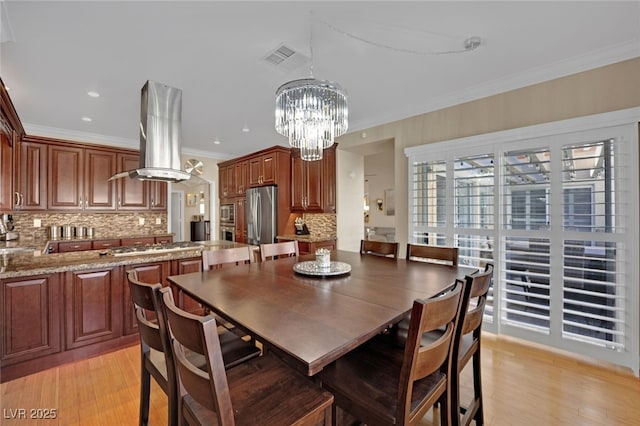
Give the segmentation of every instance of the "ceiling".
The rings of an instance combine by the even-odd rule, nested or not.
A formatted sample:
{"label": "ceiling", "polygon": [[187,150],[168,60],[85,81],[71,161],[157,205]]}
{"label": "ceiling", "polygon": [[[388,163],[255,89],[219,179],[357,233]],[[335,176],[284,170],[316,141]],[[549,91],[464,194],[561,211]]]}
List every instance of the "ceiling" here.
{"label": "ceiling", "polygon": [[[137,147],[141,88],[146,80],[155,80],[183,90],[183,151],[218,158],[229,158],[288,141],[274,131],[274,93],[284,82],[309,76],[311,61],[287,71],[265,62],[264,58],[282,43],[308,57],[312,49],[314,77],[339,82],[349,93],[349,133],[481,97],[630,58],[640,56],[640,1],[614,2],[521,2],[429,2],[337,2],[203,1],[194,2],[4,1],[2,5],[2,42],[0,46],[0,73],[27,132],[115,145]],[[465,38],[479,36],[483,42],[477,49],[461,53],[437,54],[446,51],[463,50]],[[99,98],[88,97],[88,90],[101,93]]]}

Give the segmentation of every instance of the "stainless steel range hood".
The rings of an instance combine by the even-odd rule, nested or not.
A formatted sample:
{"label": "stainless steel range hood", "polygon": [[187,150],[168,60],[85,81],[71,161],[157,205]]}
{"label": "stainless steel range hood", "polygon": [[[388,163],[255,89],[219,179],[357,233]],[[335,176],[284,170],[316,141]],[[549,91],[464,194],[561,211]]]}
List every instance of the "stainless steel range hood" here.
{"label": "stainless steel range hood", "polygon": [[173,182],[179,182],[189,179],[192,175],[180,169],[182,91],[178,89],[153,81],[147,81],[141,91],[140,144],[140,168],[119,173],[111,177],[110,180],[128,176],[140,180],[151,180]]}

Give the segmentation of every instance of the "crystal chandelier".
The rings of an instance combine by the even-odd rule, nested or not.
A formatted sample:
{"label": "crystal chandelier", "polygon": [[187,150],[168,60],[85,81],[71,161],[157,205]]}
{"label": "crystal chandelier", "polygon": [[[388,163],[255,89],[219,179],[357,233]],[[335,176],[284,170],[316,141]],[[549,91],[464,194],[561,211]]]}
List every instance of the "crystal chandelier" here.
{"label": "crystal chandelier", "polygon": [[334,144],[334,138],[344,134],[348,127],[347,93],[339,84],[324,80],[318,80],[314,78],[305,78],[291,81],[280,86],[276,92],[275,125],[276,132],[288,137],[290,146],[300,149],[301,158],[307,161],[322,160],[322,151]]}

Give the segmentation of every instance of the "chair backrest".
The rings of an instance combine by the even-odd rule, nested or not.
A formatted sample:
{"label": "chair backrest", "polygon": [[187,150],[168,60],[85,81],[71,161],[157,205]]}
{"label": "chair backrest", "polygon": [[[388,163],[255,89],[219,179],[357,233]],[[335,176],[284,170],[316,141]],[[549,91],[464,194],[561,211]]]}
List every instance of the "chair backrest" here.
{"label": "chair backrest", "polygon": [[[174,356],[179,374],[179,379],[182,396],[188,394],[200,404],[216,413],[219,426],[234,425],[234,417],[228,385],[215,318],[211,315],[204,317],[193,315],[178,308],[173,301],[170,292],[162,291],[164,311],[174,338],[173,345]],[[206,372],[191,363],[185,355],[185,348],[206,357]]]}
{"label": "chair backrest", "polygon": [[298,240],[292,240],[294,241],[289,241],[277,243],[260,244],[260,251],[261,261],[263,262],[270,259],[274,259],[280,257],[294,256],[298,257],[299,253]]}
{"label": "chair backrest", "polygon": [[457,267],[458,261],[458,247],[431,246],[414,244],[409,243],[407,246],[406,261],[423,261],[437,263],[446,263]]}
{"label": "chair backrest", "polygon": [[[491,284],[493,273],[493,265],[488,263],[483,272],[478,272],[465,278],[468,286],[470,286],[469,306],[466,313],[461,333],[462,336],[474,331],[474,336],[480,332],[486,303],[487,294]],[[473,306],[471,306],[471,301],[474,301]]]}
{"label": "chair backrest", "polygon": [[396,259],[398,254],[398,242],[387,242],[368,240],[361,240],[360,249],[360,254],[368,254]]}
{"label": "chair backrest", "polygon": [[202,252],[203,270],[207,270],[220,268],[224,265],[232,265],[230,264],[238,265],[242,263],[250,263],[251,259],[251,254],[250,247],[237,247],[225,249],[211,250],[206,250]]}
{"label": "chair backrest", "polygon": [[[453,358],[458,356],[454,351],[454,341],[458,323],[464,320],[463,304],[468,300],[469,289],[465,282],[457,280],[452,287],[443,293],[425,301],[421,300],[414,301],[404,352],[403,364],[401,369],[396,418],[398,424],[412,424],[426,412],[433,405],[423,401],[416,403],[413,399],[413,389],[414,383],[438,371],[446,375],[448,385]],[[430,344],[421,346],[422,334],[435,330],[444,330],[440,336]]]}
{"label": "chair backrest", "polygon": [[141,349],[144,354],[151,348],[164,353],[165,357],[167,376],[167,393],[169,397],[177,394],[177,384],[172,351],[171,350],[171,339],[166,324],[161,307],[161,293],[162,285],[158,283],[154,284],[149,284],[139,281],[135,270],[130,270],[127,275],[131,296],[135,311],[141,343]]}

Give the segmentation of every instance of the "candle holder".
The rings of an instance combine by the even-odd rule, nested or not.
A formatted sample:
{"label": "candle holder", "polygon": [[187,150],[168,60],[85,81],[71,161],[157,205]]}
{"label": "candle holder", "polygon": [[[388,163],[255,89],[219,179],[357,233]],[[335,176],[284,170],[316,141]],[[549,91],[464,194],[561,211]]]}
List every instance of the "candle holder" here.
{"label": "candle holder", "polygon": [[318,248],[315,253],[317,266],[322,269],[329,269],[330,267],[330,251],[324,248]]}

